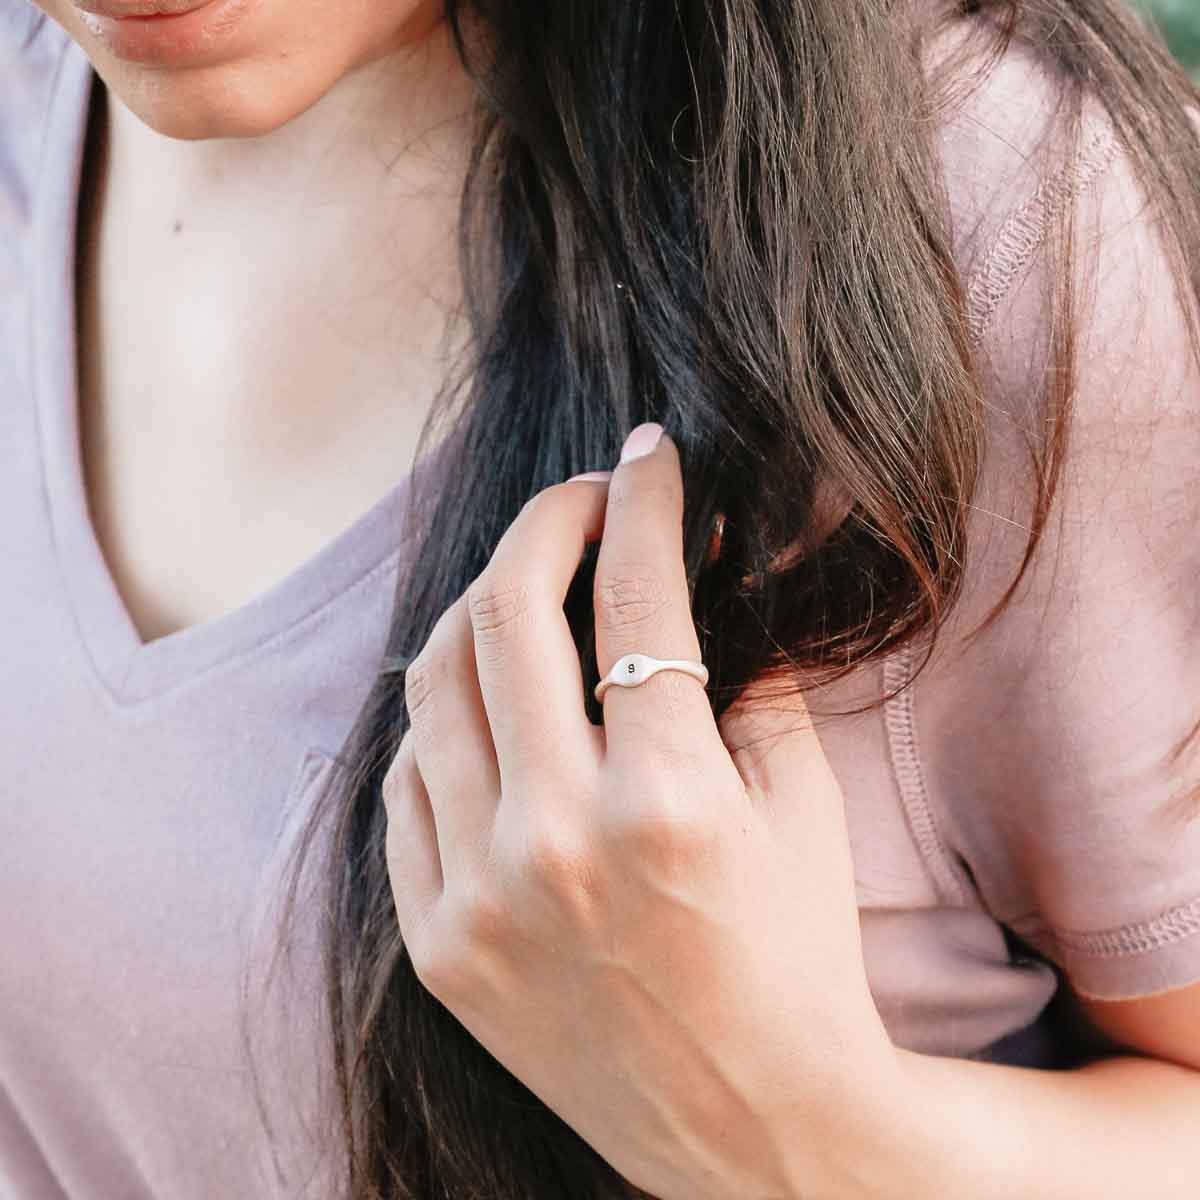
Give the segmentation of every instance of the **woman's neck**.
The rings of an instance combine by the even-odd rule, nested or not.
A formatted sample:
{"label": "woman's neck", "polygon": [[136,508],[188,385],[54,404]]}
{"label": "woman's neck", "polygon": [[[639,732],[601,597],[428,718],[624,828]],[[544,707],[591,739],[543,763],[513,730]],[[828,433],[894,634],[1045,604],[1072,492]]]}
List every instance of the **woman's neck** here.
{"label": "woman's neck", "polygon": [[444,21],[420,39],[355,68],[308,108],[270,132],[252,137],[218,137],[194,140],[163,136],[110,93],[103,133],[104,206],[111,219],[146,233],[167,230],[186,235],[177,244],[219,259],[234,288],[240,273],[258,292],[273,279],[294,300],[308,295],[316,302],[341,279],[370,285],[373,270],[417,268],[422,284],[430,283],[424,260],[447,236],[469,145],[472,89],[463,72]]}
{"label": "woman's neck", "polygon": [[[76,258],[81,445],[96,529],[142,635],[153,637],[235,606],[262,583],[226,570],[225,593],[213,600],[169,555],[185,525],[200,561],[235,558],[210,493],[245,497],[265,535],[289,563],[301,561],[388,491],[411,464],[422,427],[447,368],[441,339],[458,329],[454,233],[469,123],[441,117],[432,100],[384,112],[382,87],[391,64],[381,59],[275,133],[251,140],[181,141],[156,133],[97,81],[84,153]],[[303,487],[322,523],[301,527],[272,499]],[[159,517],[163,480],[171,480],[177,508]],[[445,76],[440,99],[449,113],[454,77]]]}
{"label": "woman's neck", "polygon": [[95,319],[88,386],[96,402],[135,403],[136,393],[164,403],[222,408],[225,421],[271,432],[286,421],[293,436],[321,440],[359,425],[365,438],[388,438],[401,454],[414,440],[444,366],[435,358],[458,298],[454,255],[458,199],[469,146],[471,91],[443,23],[418,45],[375,60],[346,76],[316,104],[269,134],[250,139],[180,140],[152,130],[110,91],[88,140],[80,220],[80,267],[87,275]]}

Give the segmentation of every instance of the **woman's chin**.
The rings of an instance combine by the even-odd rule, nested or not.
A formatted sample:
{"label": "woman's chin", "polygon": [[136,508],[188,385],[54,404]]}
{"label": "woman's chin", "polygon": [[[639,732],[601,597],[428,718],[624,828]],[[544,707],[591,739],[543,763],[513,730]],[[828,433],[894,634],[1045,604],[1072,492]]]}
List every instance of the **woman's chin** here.
{"label": "woman's chin", "polygon": [[201,71],[164,73],[122,63],[99,61],[99,56],[92,61],[111,96],[119,100],[149,128],[167,137],[182,140],[254,138],[266,135],[288,123],[316,102],[337,80],[339,71],[331,66],[328,80],[317,78],[311,69],[302,76],[282,65],[273,69],[251,59]]}
{"label": "woman's chin", "polygon": [[273,132],[311,107],[347,73],[412,43],[423,41],[440,22],[441,0],[347,0],[339,6],[320,0],[192,0],[192,9],[179,16],[115,20],[95,12],[130,0],[37,0],[38,6],[54,18],[83,49],[111,94],[153,130],[176,139],[254,138]]}
{"label": "woman's chin", "polygon": [[[213,0],[186,17],[136,22],[103,19],[79,10],[72,0],[42,4],[84,50],[110,94],[156,132],[181,140],[259,137],[281,127],[316,102],[347,68],[343,56],[340,61],[334,44],[305,35],[302,26],[284,21],[282,33],[274,31],[272,20],[280,6],[275,0]],[[166,27],[192,20],[208,10],[230,15],[230,30],[219,38],[195,40],[195,29],[169,33]]]}

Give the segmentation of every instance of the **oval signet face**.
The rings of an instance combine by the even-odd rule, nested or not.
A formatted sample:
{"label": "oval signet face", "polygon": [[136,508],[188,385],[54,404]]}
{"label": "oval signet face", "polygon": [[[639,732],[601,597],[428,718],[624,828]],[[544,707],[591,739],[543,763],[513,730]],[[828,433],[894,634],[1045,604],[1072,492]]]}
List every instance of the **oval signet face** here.
{"label": "oval signet face", "polygon": [[648,664],[642,654],[632,653],[624,657],[624,683],[628,686],[633,686],[642,683],[647,677],[647,668]]}

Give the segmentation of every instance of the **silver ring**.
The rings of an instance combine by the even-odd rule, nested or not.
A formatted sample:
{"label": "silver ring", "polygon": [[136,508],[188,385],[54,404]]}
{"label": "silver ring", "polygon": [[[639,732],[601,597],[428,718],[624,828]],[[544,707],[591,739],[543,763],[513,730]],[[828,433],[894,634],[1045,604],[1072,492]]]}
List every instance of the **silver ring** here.
{"label": "silver ring", "polygon": [[663,660],[639,653],[629,653],[618,659],[608,673],[597,685],[594,691],[596,700],[602,702],[604,694],[609,686],[635,687],[640,685],[653,675],[663,670],[677,670],[690,675],[706,685],[709,677],[708,668],[701,662],[679,659]]}

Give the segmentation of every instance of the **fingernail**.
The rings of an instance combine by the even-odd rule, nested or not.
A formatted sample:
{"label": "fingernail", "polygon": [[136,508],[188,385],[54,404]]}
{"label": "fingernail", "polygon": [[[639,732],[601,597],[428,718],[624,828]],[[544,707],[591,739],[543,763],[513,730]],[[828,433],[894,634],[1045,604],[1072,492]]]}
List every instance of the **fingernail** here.
{"label": "fingernail", "polygon": [[619,464],[623,464],[650,453],[657,445],[663,432],[663,428],[661,424],[654,422],[647,422],[638,426],[629,434],[622,447]]}
{"label": "fingernail", "polygon": [[595,471],[579,474],[571,477],[565,482],[584,481],[605,481],[611,479],[613,473],[610,469],[603,471]]}

